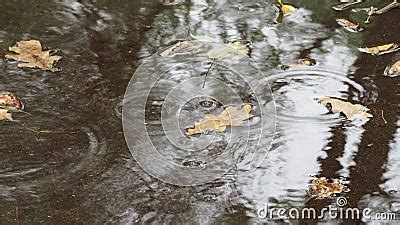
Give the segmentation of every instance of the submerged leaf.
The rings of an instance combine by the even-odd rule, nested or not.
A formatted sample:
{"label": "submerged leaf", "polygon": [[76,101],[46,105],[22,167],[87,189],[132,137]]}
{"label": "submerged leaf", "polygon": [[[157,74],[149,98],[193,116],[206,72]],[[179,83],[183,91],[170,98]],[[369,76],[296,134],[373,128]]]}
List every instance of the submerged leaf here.
{"label": "submerged leaf", "polygon": [[348,31],[353,32],[359,32],[363,30],[360,26],[359,24],[355,24],[350,21],[346,19],[336,19],[337,23]]}
{"label": "submerged leaf", "polygon": [[192,38],[201,42],[216,42],[214,38],[204,35],[201,35],[197,36],[190,33],[190,35]]}
{"label": "submerged leaf", "polygon": [[391,43],[389,44],[373,47],[359,48],[359,51],[375,55],[381,55],[394,52],[399,50],[400,49],[398,44],[394,43]]}
{"label": "submerged leaf", "polygon": [[318,102],[325,106],[329,108],[332,113],[343,113],[349,120],[353,120],[357,118],[361,119],[365,121],[368,121],[373,115],[369,113],[366,113],[370,110],[368,108],[362,105],[358,104],[354,104],[337,99],[329,97],[322,97],[320,98],[315,98]]}
{"label": "submerged leaf", "polygon": [[51,54],[52,50],[43,51],[40,42],[36,40],[31,40],[27,41],[21,41],[17,42],[15,46],[9,48],[9,50],[18,54],[9,54],[5,55],[6,58],[15,60],[25,62],[18,64],[18,67],[37,68],[44,70],[48,70],[53,72],[60,71],[60,70],[54,67],[54,63],[58,61],[63,57]]}
{"label": "submerged leaf", "polygon": [[291,5],[285,4],[282,3],[282,0],[278,0],[279,5],[280,4],[283,14],[289,14],[293,13],[296,9],[295,7]]}
{"label": "submerged leaf", "polygon": [[249,54],[249,48],[245,45],[238,41],[234,42],[219,48],[210,50],[207,54],[210,59],[216,59],[216,60],[224,58],[224,57],[237,55],[241,56]]}
{"label": "submerged leaf", "polygon": [[252,117],[253,115],[250,114],[252,107],[249,103],[242,106],[242,109],[238,110],[232,106],[227,107],[220,115],[216,116],[212,114],[207,114],[202,122],[195,122],[194,128],[188,128],[186,135],[190,136],[195,134],[199,134],[205,131],[211,131],[224,132],[227,126],[240,126],[244,124],[243,121]]}
{"label": "submerged leaf", "polygon": [[3,120],[13,121],[12,114],[8,112],[8,110],[0,108],[0,121]]}
{"label": "submerged leaf", "polygon": [[196,44],[191,41],[180,41],[175,44],[169,47],[168,47],[159,54],[164,57],[171,56],[177,54],[185,54],[192,53],[199,50],[201,47],[201,45],[200,44]]}
{"label": "submerged leaf", "polygon": [[385,70],[384,75],[391,77],[395,77],[400,75],[400,60],[399,60],[393,64],[394,65],[388,66]]}
{"label": "submerged leaf", "polygon": [[330,182],[324,177],[321,178],[313,177],[313,179],[311,182],[310,190],[313,195],[320,198],[326,198],[333,197],[333,194],[340,194],[344,189],[344,185],[338,181],[334,181]]}

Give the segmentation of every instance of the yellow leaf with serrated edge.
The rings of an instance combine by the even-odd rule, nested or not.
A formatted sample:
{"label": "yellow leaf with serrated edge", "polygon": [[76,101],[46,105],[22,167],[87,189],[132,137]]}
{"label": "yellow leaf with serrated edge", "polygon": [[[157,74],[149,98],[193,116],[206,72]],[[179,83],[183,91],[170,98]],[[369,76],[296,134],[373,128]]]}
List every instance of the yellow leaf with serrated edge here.
{"label": "yellow leaf with serrated edge", "polygon": [[199,134],[205,131],[211,131],[224,132],[227,126],[240,126],[244,124],[243,121],[252,117],[253,115],[250,114],[252,107],[249,103],[242,106],[242,109],[238,110],[232,106],[227,107],[220,115],[216,116],[212,114],[207,114],[202,122],[195,122],[194,128],[187,129],[186,135],[190,136],[195,134]]}
{"label": "yellow leaf with serrated edge", "polygon": [[8,59],[11,59],[23,62],[23,63],[18,64],[18,67],[37,68],[44,70],[48,70],[54,72],[61,70],[54,67],[54,63],[60,60],[63,57],[51,54],[52,50],[43,51],[40,42],[36,40],[30,40],[28,41],[21,41],[17,42],[15,46],[9,48],[9,50],[18,54],[8,54],[4,56]]}
{"label": "yellow leaf with serrated edge", "polygon": [[13,121],[12,114],[7,111],[9,110],[3,109],[0,108],[0,121],[3,120]]}
{"label": "yellow leaf with serrated edge", "polygon": [[327,107],[329,107],[331,112],[334,113],[343,113],[349,120],[353,120],[358,118],[367,121],[373,116],[372,114],[368,113],[369,109],[366,107],[362,105],[358,104],[353,104],[342,100],[329,97],[323,97],[319,98],[315,98],[319,103]]}
{"label": "yellow leaf with serrated edge", "polygon": [[322,198],[326,198],[333,197],[334,194],[340,194],[344,189],[344,185],[339,181],[329,181],[324,177],[318,178],[313,176],[313,180],[311,182],[310,190],[312,194],[316,197]]}

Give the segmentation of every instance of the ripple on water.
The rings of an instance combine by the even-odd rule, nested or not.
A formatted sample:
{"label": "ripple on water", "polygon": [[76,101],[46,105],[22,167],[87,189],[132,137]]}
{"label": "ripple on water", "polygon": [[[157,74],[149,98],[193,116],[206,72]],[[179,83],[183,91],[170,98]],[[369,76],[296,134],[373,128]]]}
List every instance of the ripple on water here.
{"label": "ripple on water", "polygon": [[[343,118],[328,113],[325,107],[315,101],[314,98],[324,96],[331,96],[345,99],[350,98],[353,100],[361,101],[365,94],[365,89],[358,83],[350,79],[344,74],[330,71],[316,70],[294,70],[273,74],[267,78],[272,87],[277,108],[277,121],[284,123],[301,122],[305,122],[325,124],[338,124]],[[349,90],[352,96],[348,96]]]}

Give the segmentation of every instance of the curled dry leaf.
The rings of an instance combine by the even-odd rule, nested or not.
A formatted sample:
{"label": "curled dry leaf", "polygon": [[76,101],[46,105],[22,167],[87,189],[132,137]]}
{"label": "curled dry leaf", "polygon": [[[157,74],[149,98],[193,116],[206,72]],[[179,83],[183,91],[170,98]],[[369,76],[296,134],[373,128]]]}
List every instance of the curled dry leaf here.
{"label": "curled dry leaf", "polygon": [[0,109],[0,121],[4,120],[13,121],[12,114],[7,111],[9,110],[1,108]]}
{"label": "curled dry leaf", "polygon": [[172,56],[178,54],[185,54],[192,53],[197,51],[201,48],[201,44],[195,43],[191,41],[180,41],[175,44],[163,50],[160,54],[160,56],[166,57],[168,56]]}
{"label": "curled dry leaf", "polygon": [[385,70],[384,75],[391,77],[395,77],[400,75],[400,60],[399,60],[393,64],[392,65],[387,67]]}
{"label": "curled dry leaf", "polygon": [[374,55],[381,55],[394,52],[399,50],[400,49],[398,44],[394,43],[391,43],[389,44],[373,47],[359,48],[359,51],[367,53]]}
{"label": "curled dry leaf", "polygon": [[325,106],[333,113],[342,113],[350,120],[360,119],[366,121],[368,121],[373,115],[369,113],[366,113],[370,110],[368,108],[362,105],[358,104],[354,104],[337,99],[329,97],[323,97],[319,98],[315,98],[319,103]]}
{"label": "curled dry leaf", "polygon": [[224,132],[227,126],[241,126],[245,123],[242,122],[254,116],[250,114],[252,107],[249,103],[242,106],[242,109],[238,110],[233,106],[227,107],[220,115],[216,116],[212,114],[207,114],[202,122],[195,122],[194,128],[188,128],[186,135],[190,136],[195,134],[199,134],[205,131],[211,131]]}
{"label": "curled dry leaf", "polygon": [[234,42],[219,48],[210,50],[207,54],[210,59],[218,60],[229,56],[241,56],[248,55],[250,50],[249,51],[248,44],[245,45],[240,42],[241,41],[236,41]]}
{"label": "curled dry leaf", "polygon": [[311,58],[302,58],[304,59],[300,59],[295,62],[290,63],[287,65],[282,65],[281,68],[282,70],[286,70],[293,67],[294,68],[300,68],[314,66],[317,64],[316,60],[315,60]]}
{"label": "curled dry leaf", "polygon": [[27,41],[21,41],[17,42],[15,46],[9,48],[9,50],[18,54],[9,54],[5,55],[6,58],[15,60],[25,62],[18,64],[18,67],[37,68],[44,70],[48,70],[53,72],[60,71],[60,70],[54,67],[54,63],[60,60],[63,57],[51,54],[53,51],[51,50],[43,51],[40,42],[36,40],[31,40]]}
{"label": "curled dry leaf", "polygon": [[201,35],[197,36],[190,33],[190,36],[194,39],[201,42],[216,42],[214,38],[204,35]]}
{"label": "curled dry leaf", "polygon": [[350,21],[346,19],[336,19],[337,23],[348,31],[351,32],[359,32],[363,30],[360,26],[359,24],[355,24]]}
{"label": "curled dry leaf", "polygon": [[293,13],[296,9],[295,7],[291,5],[285,4],[282,3],[282,0],[278,0],[279,5],[280,4],[282,12],[284,13],[282,14],[289,14]]}
{"label": "curled dry leaf", "polygon": [[8,92],[2,91],[4,92],[0,92],[0,108],[9,108],[14,109],[21,110],[23,109],[23,105],[21,101],[14,93]]}
{"label": "curled dry leaf", "polygon": [[338,181],[334,181],[330,182],[324,177],[321,178],[313,177],[313,179],[311,182],[310,190],[313,195],[320,198],[324,198],[333,197],[333,194],[340,194],[343,190],[344,189],[344,185]]}

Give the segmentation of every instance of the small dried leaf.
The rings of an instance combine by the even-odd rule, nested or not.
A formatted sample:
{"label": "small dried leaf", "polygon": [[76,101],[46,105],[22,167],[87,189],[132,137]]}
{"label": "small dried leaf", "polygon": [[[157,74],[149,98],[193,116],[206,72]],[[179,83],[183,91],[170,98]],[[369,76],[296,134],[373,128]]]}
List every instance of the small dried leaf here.
{"label": "small dried leaf", "polygon": [[314,196],[322,198],[326,198],[333,197],[333,194],[339,194],[343,191],[344,187],[344,185],[338,181],[334,181],[330,182],[326,178],[322,177],[322,178],[313,177],[313,179],[311,182],[310,190]]}
{"label": "small dried leaf", "polygon": [[243,105],[241,110],[237,110],[235,107],[231,106],[227,107],[220,115],[216,116],[212,114],[208,114],[202,122],[195,122],[194,128],[188,128],[186,135],[190,136],[195,134],[199,134],[205,131],[211,131],[224,132],[227,126],[242,126],[244,120],[251,118],[253,115],[250,114],[252,107],[250,104]]}
{"label": "small dried leaf", "polygon": [[295,7],[291,5],[285,4],[282,3],[282,0],[278,0],[279,5],[280,4],[283,14],[289,14],[293,13],[296,9]]}
{"label": "small dried leaf", "polygon": [[400,49],[398,44],[394,43],[391,43],[389,44],[373,47],[359,48],[359,51],[367,53],[374,55],[381,55],[394,52],[399,50]]}
{"label": "small dried leaf", "polygon": [[323,105],[330,108],[331,113],[342,113],[350,120],[354,120],[358,118],[364,120],[364,121],[368,121],[373,115],[369,113],[366,113],[370,110],[368,108],[362,105],[358,104],[354,104],[337,99],[329,97],[324,97],[320,98],[316,98],[315,100],[316,100]]}
{"label": "small dried leaf", "polygon": [[168,47],[160,53],[160,56],[165,57],[174,55],[179,54],[185,54],[192,53],[199,50],[201,47],[201,45],[200,44],[196,44],[191,41],[180,41],[175,44],[169,47]]}
{"label": "small dried leaf", "polygon": [[247,46],[248,45],[243,45],[241,42],[237,41],[219,48],[210,50],[207,54],[210,59],[216,59],[216,60],[224,58],[230,56],[237,56],[235,55],[241,56],[248,55],[250,50],[249,49]]}
{"label": "small dried leaf", "polygon": [[287,70],[291,68],[296,68],[300,69],[306,67],[314,66],[318,63],[313,59],[309,58],[302,58],[304,59],[300,59],[295,62],[290,63],[286,65],[281,65],[280,69],[281,68],[283,70]]}
{"label": "small dried leaf", "polygon": [[393,64],[394,65],[388,66],[385,70],[384,75],[391,77],[393,77],[400,76],[400,60],[399,60]]}
{"label": "small dried leaf", "polygon": [[4,120],[13,121],[12,114],[8,112],[8,110],[0,108],[0,121]]}
{"label": "small dried leaf", "polygon": [[9,50],[18,54],[9,54],[5,55],[6,58],[15,60],[25,62],[18,64],[18,67],[37,68],[44,70],[48,70],[53,72],[60,71],[60,70],[54,67],[54,63],[58,61],[63,57],[51,54],[52,50],[43,51],[40,42],[36,40],[31,40],[27,41],[21,41],[17,42],[15,46],[9,48]]}
{"label": "small dried leaf", "polygon": [[23,108],[23,105],[20,100],[14,93],[8,92],[0,92],[0,108],[5,108],[5,107],[9,108],[13,108],[18,110]]}
{"label": "small dried leaf", "polygon": [[359,32],[363,30],[360,26],[359,24],[355,24],[346,19],[336,19],[337,23],[348,31],[351,32]]}
{"label": "small dried leaf", "polygon": [[190,36],[194,39],[201,42],[216,42],[214,38],[204,35],[196,36],[190,33]]}

